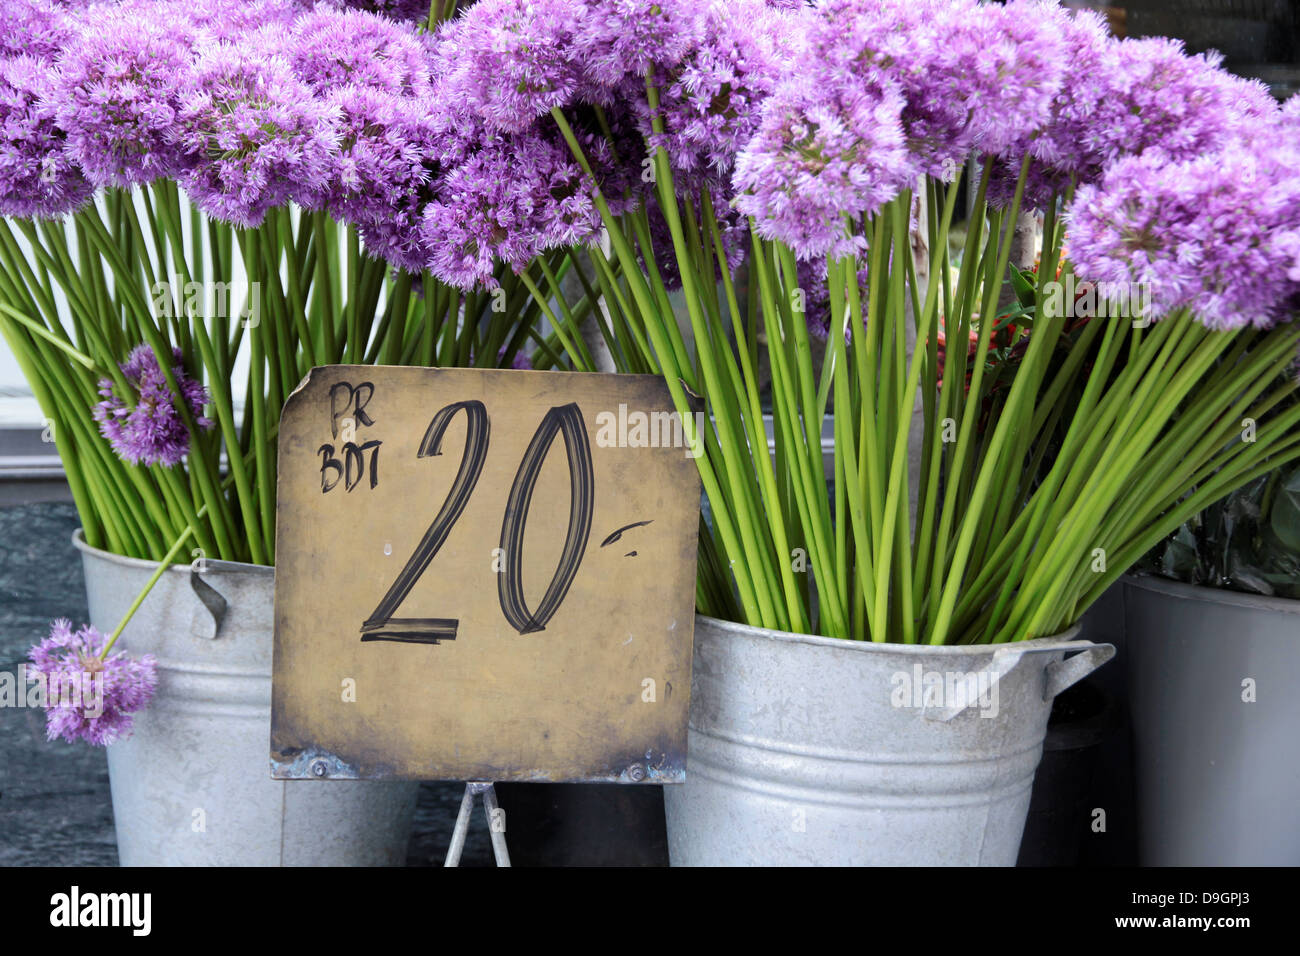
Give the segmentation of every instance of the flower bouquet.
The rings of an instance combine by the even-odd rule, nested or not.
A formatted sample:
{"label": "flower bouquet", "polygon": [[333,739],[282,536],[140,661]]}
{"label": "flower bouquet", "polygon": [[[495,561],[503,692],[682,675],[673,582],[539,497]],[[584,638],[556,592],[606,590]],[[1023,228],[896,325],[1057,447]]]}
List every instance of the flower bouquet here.
{"label": "flower bouquet", "polygon": [[[600,225],[573,258],[584,289],[598,291],[608,340],[621,369],[662,373],[685,420],[700,402],[708,413],[700,465],[710,518],[701,528],[696,714],[691,737],[692,780],[669,797],[675,856],[698,863],[796,857],[809,846],[784,821],[802,806],[826,811],[824,860],[905,859],[916,832],[871,826],[900,782],[893,764],[926,750],[896,713],[793,687],[830,686],[863,655],[798,634],[888,646],[884,673],[854,670],[879,693],[905,661],[972,660],[971,678],[998,674],[1024,710],[975,740],[954,736],[929,759],[955,768],[978,753],[1037,753],[1047,709],[1032,701],[1063,689],[1106,656],[1095,648],[1064,662],[1062,640],[1101,593],[1169,532],[1224,493],[1300,457],[1292,368],[1300,335],[1293,318],[1300,292],[1300,110],[1169,40],[1114,41],[1099,18],[1040,2],[829,0],[815,4],[482,1],[436,34],[444,82],[501,135],[563,140],[592,183]],[[989,766],[999,785],[985,833],[1010,834],[1003,848],[966,849],[966,830],[945,830],[932,859],[1012,861],[1035,759]],[[971,706],[939,692],[899,693],[892,706],[969,717]],[[1050,281],[1012,263],[1027,220],[1041,233],[1028,260],[1066,261]],[[834,479],[823,477],[820,436],[833,407]],[[575,324],[549,288],[536,298],[556,328]],[[827,662],[809,671],[778,647],[778,636]],[[816,763],[822,747],[864,767],[832,773]],[[1003,664],[1051,660],[1016,685]],[[808,780],[840,793],[853,810],[828,808]],[[964,241],[953,249],[953,221],[963,198],[969,211]],[[971,347],[938,362],[940,333]],[[1015,322],[998,324],[1005,289],[1013,294]],[[823,359],[812,362],[815,327],[828,328]],[[900,736],[910,742],[882,764],[874,757]],[[762,418],[769,407],[776,436],[770,455]],[[926,782],[949,801],[954,777]],[[770,366],[770,395],[759,382],[760,354]],[[512,254],[521,236],[511,232],[498,245]],[[789,708],[808,717],[792,735]],[[731,713],[773,715],[729,724]]]}
{"label": "flower bouquet", "polygon": [[[533,189],[480,162],[480,147],[494,140],[462,105],[437,99],[430,27],[456,13],[456,2],[347,4],[265,0],[66,2],[59,0],[4,0],[0,19],[0,329],[47,417],[83,527],[79,537],[91,601],[91,627],[60,621],[32,652],[32,674],[46,686],[49,737],[119,745],[110,750],[123,862],[284,862],[281,833],[264,833],[266,850],[240,831],[262,832],[261,811],[281,820],[282,785],[265,780],[275,528],[276,432],[284,401],[312,367],[332,363],[504,367],[568,367],[563,337],[542,331],[532,289],[568,280],[568,251],[556,244],[529,253],[529,269],[489,263],[474,288],[451,284],[476,260],[462,230],[481,226],[474,189]],[[348,862],[401,861],[414,784],[389,788],[333,789],[354,831],[369,816],[373,839],[338,840]],[[242,724],[189,716],[196,696],[254,710]],[[193,807],[224,816],[224,839],[188,840]],[[434,275],[428,265],[451,248],[461,256]],[[570,313],[579,322],[592,305],[576,301]],[[156,692],[163,705],[141,713]],[[212,672],[231,679],[203,685]],[[559,205],[553,228],[565,229]]]}

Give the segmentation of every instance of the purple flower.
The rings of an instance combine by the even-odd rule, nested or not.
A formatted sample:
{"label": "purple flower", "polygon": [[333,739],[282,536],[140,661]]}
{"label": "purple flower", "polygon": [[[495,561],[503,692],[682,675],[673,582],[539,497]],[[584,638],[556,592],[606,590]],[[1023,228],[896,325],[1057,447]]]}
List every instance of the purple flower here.
{"label": "purple flower", "polygon": [[1171,160],[1190,159],[1223,145],[1260,122],[1273,119],[1277,106],[1263,83],[1234,76],[1221,69],[1222,57],[1217,54],[1187,56],[1179,40],[1151,38],[1122,41],[1115,46],[1114,70],[1110,93],[1100,102],[1081,146],[1099,153],[1106,160],[1157,148]]}
{"label": "purple flower", "polygon": [[1266,327],[1284,318],[1300,290],[1300,152],[1294,146],[1279,144],[1276,135],[1267,138],[1276,144],[1236,142],[1211,155],[1172,162],[1156,150],[1120,160],[1107,170],[1100,184],[1080,187],[1068,215],[1070,252],[1081,278],[1112,284],[1109,298],[1150,299],[1151,314],[1157,317],[1185,307],[1211,328]]}
{"label": "purple flower", "polygon": [[425,245],[433,254],[427,265],[437,277],[451,284],[466,287],[489,282],[498,259],[520,272],[538,253],[554,248],[593,242],[601,225],[592,196],[592,186],[564,145],[533,134],[489,135],[484,149],[442,174],[435,197],[424,210]]}
{"label": "purple flower", "polygon": [[765,103],[758,130],[737,158],[735,178],[739,208],[755,218],[760,235],[785,241],[802,257],[859,253],[865,243],[854,227],[860,216],[871,214],[924,174],[952,181],[971,151],[999,153],[1047,123],[1069,57],[1059,27],[1065,18],[1056,5],[1039,0],[1013,0],[1005,6],[958,0],[825,0],[813,14],[796,15],[793,21],[806,29],[806,49],[791,61],[794,72]]}
{"label": "purple flower", "polygon": [[55,217],[70,212],[89,200],[93,190],[77,168],[70,163],[63,149],[64,135],[57,125],[48,98],[52,71],[47,63],[28,57],[0,60],[0,215],[23,217]]}
{"label": "purple flower", "polygon": [[[642,130],[651,145],[664,147],[675,170],[719,172],[717,187],[725,185],[737,152],[756,131],[762,102],[771,95],[800,54],[804,35],[800,18],[770,9],[762,0],[733,0],[724,4],[715,2],[701,5],[697,33],[677,64],[661,56],[658,83],[661,88],[659,115],[663,118],[665,134],[661,137],[652,136],[648,113],[643,118]],[[645,96],[638,92],[635,103],[639,107]]]}
{"label": "purple flower", "polygon": [[1039,206],[1067,187],[1072,179],[1081,184],[1097,182],[1109,165],[1122,158],[1155,149],[1172,161],[1188,160],[1214,151],[1276,117],[1277,107],[1263,83],[1234,76],[1221,69],[1219,54],[1188,56],[1178,40],[1155,38],[1117,41],[1105,36],[1106,26],[1095,16],[1081,13],[1065,28],[1073,67],[1045,128],[1007,152],[1007,159],[991,191],[999,201],[1009,197],[1026,150],[1033,156],[1026,192],[1030,205]]}
{"label": "purple flower", "polygon": [[586,10],[575,0],[480,0],[461,17],[444,25],[438,34],[436,69],[448,100],[473,104],[484,119],[499,130],[514,132],[524,130],[553,107],[565,105],[588,85],[574,45],[574,33]]}
{"label": "purple flower", "polygon": [[32,670],[44,680],[48,739],[83,740],[93,745],[106,746],[130,735],[134,714],[149,705],[157,686],[157,662],[152,654],[133,659],[121,651],[111,653],[101,661],[100,656],[107,642],[105,635],[89,625],[74,631],[68,620],[57,620],[52,624],[50,636],[31,648]]}
{"label": "purple flower", "polygon": [[413,272],[422,269],[428,254],[419,241],[419,221],[424,204],[432,197],[431,180],[437,169],[444,138],[435,130],[430,104],[366,87],[346,87],[331,94],[328,102],[338,110],[340,139],[329,180],[329,207],[336,216],[362,229],[368,251]]}
{"label": "purple flower", "polygon": [[52,59],[58,56],[72,39],[73,29],[63,9],[64,4],[55,0],[0,0],[0,56],[5,58],[22,55]]}
{"label": "purple flower", "polygon": [[95,186],[127,186],[179,174],[182,163],[170,140],[178,106],[180,89],[190,69],[191,53],[186,38],[177,35],[168,17],[135,17],[109,14],[80,24],[83,35],[60,60],[57,121],[66,134],[68,153]]}
{"label": "purple flower", "polygon": [[1300,93],[1290,97],[1283,106],[1280,116],[1284,131],[1288,130],[1294,138],[1294,142],[1300,143]]}
{"label": "purple flower", "polygon": [[[688,211],[693,212],[697,224],[704,223],[702,197],[707,189],[713,215],[717,221],[722,247],[721,254],[715,246],[711,250],[716,278],[720,281],[723,262],[733,276],[750,249],[750,234],[746,217],[728,204],[724,194],[706,182],[687,189],[679,188],[677,199],[679,212],[685,224]],[[681,287],[681,274],[670,228],[659,204],[653,203],[646,206],[654,266],[666,289],[673,290]],[[638,247],[638,256],[644,264],[644,256]]]}
{"label": "purple flower", "polygon": [[842,84],[839,88],[791,82],[765,103],[758,131],[737,159],[735,178],[739,209],[754,218],[759,236],[784,241],[802,258],[853,253],[863,249],[863,240],[854,229],[853,219],[873,213],[895,196],[917,172],[907,149],[901,119],[903,99],[896,89],[860,83]]}
{"label": "purple flower", "polygon": [[703,38],[705,14],[711,12],[718,14],[721,3],[713,0],[584,0],[573,37],[575,59],[582,65],[587,76],[599,84],[613,87],[629,76],[642,80],[652,66],[664,66],[680,63],[691,49],[698,46]]}
{"label": "purple flower", "polygon": [[1045,122],[1069,59],[1057,25],[1062,17],[1056,4],[1040,0],[1013,0],[1004,6],[968,0],[826,0],[810,20],[808,53],[803,60],[807,82],[820,87],[851,88],[856,84],[896,88],[904,99],[902,121],[908,145],[922,171],[950,181],[970,151],[997,152]]}
{"label": "purple flower", "polygon": [[206,214],[244,226],[259,226],[268,210],[291,201],[309,208],[318,208],[327,196],[338,143],[338,108],[313,96],[310,88],[294,76],[287,62],[272,51],[283,41],[274,27],[268,29],[261,42],[208,46],[199,53],[181,97],[172,138],[191,160],[180,181],[189,195]]}
{"label": "purple flower", "polygon": [[[175,466],[183,460],[190,448],[190,434],[173,401],[173,395],[152,349],[146,344],[135,348],[120,368],[132,392],[131,403],[115,392],[115,383],[110,379],[101,380],[99,390],[103,400],[94,407],[93,417],[117,454],[127,462],[154,465]],[[172,372],[182,398],[192,413],[199,429],[211,429],[214,423],[203,415],[204,406],[211,401],[210,395],[201,383],[190,377],[183,367],[181,352],[176,348]]]}
{"label": "purple flower", "polygon": [[122,0],[114,9],[137,20],[165,20],[174,32],[192,47],[201,42],[235,42],[265,26],[277,24],[288,28],[311,5],[309,0]]}
{"label": "purple flower", "polygon": [[804,313],[808,331],[813,338],[824,341],[829,338],[831,315],[828,281],[828,264],[826,258],[798,259],[796,266],[798,287],[804,294]]}
{"label": "purple flower", "polygon": [[365,87],[408,96],[427,95],[430,83],[428,57],[424,46],[410,29],[383,17],[356,11],[337,12],[323,9],[303,15],[294,25],[283,52],[296,76],[319,94],[346,87]]}
{"label": "purple flower", "polygon": [[1095,113],[1112,93],[1117,69],[1116,42],[1111,36],[1106,21],[1094,11],[1080,10],[1057,20],[1071,66],[1064,76],[1062,87],[1054,99],[1049,116],[1041,128],[1029,132],[1003,150],[990,184],[990,198],[997,205],[1007,205],[1012,198],[1024,156],[1030,153],[1031,161],[1026,180],[1023,203],[1026,208],[1040,208],[1069,187],[1072,176],[1079,182],[1094,181],[1104,162],[1113,157],[1104,157],[1084,147],[1084,143],[1090,135]]}

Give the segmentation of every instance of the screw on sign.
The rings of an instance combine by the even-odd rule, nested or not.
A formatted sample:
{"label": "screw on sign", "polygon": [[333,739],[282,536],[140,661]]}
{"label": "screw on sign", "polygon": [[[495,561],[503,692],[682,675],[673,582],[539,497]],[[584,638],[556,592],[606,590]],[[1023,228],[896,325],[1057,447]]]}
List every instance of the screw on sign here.
{"label": "screw on sign", "polygon": [[[698,441],[658,377],[549,372],[332,366],[313,370],[287,403],[280,427],[272,766],[276,778],[389,778],[669,783],[684,780],[700,486],[689,438]],[[343,702],[336,690],[343,676],[356,680],[355,701]],[[643,698],[644,680],[651,679],[666,693]],[[601,427],[617,413],[620,429]]]}

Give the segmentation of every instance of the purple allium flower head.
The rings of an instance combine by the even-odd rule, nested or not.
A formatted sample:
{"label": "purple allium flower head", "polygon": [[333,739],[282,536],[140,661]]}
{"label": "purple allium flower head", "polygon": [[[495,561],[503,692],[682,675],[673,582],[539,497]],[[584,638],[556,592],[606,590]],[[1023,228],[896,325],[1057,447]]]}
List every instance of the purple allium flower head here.
{"label": "purple allium flower head", "polygon": [[851,226],[852,218],[875,212],[918,173],[907,148],[901,118],[903,99],[893,86],[879,87],[863,82],[819,86],[805,81],[788,83],[765,103],[758,131],[737,159],[735,177],[738,209],[754,218],[759,236],[784,241],[802,258],[860,252],[864,243]]}
{"label": "purple allium flower head", "polygon": [[1007,205],[1013,196],[1023,159],[1028,154],[1031,158],[1024,193],[1024,206],[1041,209],[1056,194],[1064,192],[1073,177],[1080,182],[1093,181],[1100,172],[1103,158],[1082,145],[1091,133],[1093,115],[1111,92],[1109,85],[1114,77],[1117,41],[1111,37],[1107,23],[1100,14],[1085,9],[1055,18],[1054,24],[1060,31],[1071,67],[1064,75],[1062,88],[1055,97],[1048,118],[1041,128],[1027,132],[1019,141],[1006,147],[995,168],[990,187],[990,198],[997,205]]}
{"label": "purple allium flower head", "polygon": [[1180,41],[1163,38],[1147,38],[1116,43],[1112,88],[1096,110],[1082,146],[1099,152],[1107,160],[1156,148],[1172,160],[1191,159],[1233,140],[1260,121],[1272,118],[1277,110],[1275,102],[1262,82],[1236,77],[1221,68],[1222,56],[1214,54],[1187,56]]}
{"label": "purple allium flower head", "polygon": [[484,119],[498,129],[510,132],[522,131],[553,107],[565,105],[587,86],[580,63],[575,59],[574,32],[585,11],[582,4],[568,0],[480,0],[458,18],[439,29],[434,72],[440,76],[446,98],[474,104]]}
{"label": "purple allium flower head", "polygon": [[1282,318],[1300,289],[1300,152],[1293,147],[1233,142],[1214,154],[1172,162],[1156,149],[1119,160],[1107,170],[1100,184],[1081,186],[1069,211],[1069,246],[1080,277],[1100,283],[1114,283],[1110,297],[1149,298],[1153,317],[1182,308],[1190,309],[1205,325],[1219,329],[1270,325]]}
{"label": "purple allium flower head", "polygon": [[1058,27],[1064,16],[1046,0],[1012,0],[1006,6],[963,0],[826,0],[813,13],[794,16],[807,31],[806,50],[793,61],[795,72],[766,103],[758,131],[738,157],[735,180],[740,208],[756,218],[760,235],[785,241],[801,256],[840,255],[862,249],[863,241],[845,222],[873,212],[924,173],[951,181],[972,151],[997,153],[1047,123],[1069,57]]}
{"label": "purple allium flower head", "polygon": [[592,242],[600,229],[600,220],[592,198],[592,186],[564,145],[534,134],[488,134],[497,140],[461,164],[445,172],[438,185],[437,196],[424,210],[425,245],[433,252],[428,267],[443,281],[466,288],[490,281],[496,259],[519,271],[525,268],[535,255],[548,249]]}
{"label": "purple allium flower head", "polygon": [[1290,135],[1296,143],[1300,143],[1300,94],[1295,94],[1289,98],[1283,106],[1281,113],[1282,129],[1286,131],[1283,135]]}
{"label": "purple allium flower head", "polygon": [[1026,193],[1031,205],[1041,205],[1074,180],[1081,184],[1097,182],[1109,165],[1122,158],[1157,149],[1170,161],[1188,160],[1219,149],[1275,117],[1276,105],[1263,83],[1234,76],[1222,69],[1219,54],[1187,56],[1180,41],[1164,38],[1115,40],[1104,37],[1105,26],[1093,16],[1080,13],[1066,30],[1074,65],[1049,123],[1040,134],[1010,150],[992,190],[996,200],[1009,197],[1026,148],[1033,158]]}
{"label": "purple allium flower head", "polygon": [[1045,122],[1069,61],[1057,24],[1059,7],[1044,0],[1013,0],[1005,5],[979,3],[975,0],[826,0],[811,21],[806,61],[809,81],[819,85],[849,86],[855,82],[897,87],[904,99],[902,120],[909,147],[923,172],[950,180],[971,151],[997,152]]}
{"label": "purple allium flower head", "polygon": [[60,60],[57,118],[60,127],[67,132],[67,152],[95,186],[128,186],[178,174],[183,166],[170,138],[176,118],[180,89],[190,69],[191,53],[187,39],[175,32],[171,18],[130,16],[120,11],[78,23],[83,35]]}
{"label": "purple allium flower head", "polygon": [[309,4],[306,0],[121,0],[116,10],[132,15],[136,20],[151,19],[166,21],[171,30],[193,47],[200,42],[237,42],[250,33],[269,25],[290,26]]}
{"label": "purple allium flower head", "polygon": [[104,660],[98,659],[107,642],[106,636],[90,625],[74,631],[68,620],[57,620],[52,624],[50,636],[31,648],[32,671],[43,678],[45,685],[48,739],[82,740],[94,745],[106,746],[130,735],[134,714],[148,706],[158,685],[157,662],[152,654],[133,659],[122,651],[111,652]]}
{"label": "purple allium flower head", "polygon": [[431,253],[424,246],[420,225],[423,207],[433,196],[433,182],[447,139],[437,131],[436,108],[426,101],[408,98],[366,87],[346,87],[329,95],[329,102],[339,110],[340,146],[333,160],[335,168],[330,177],[329,209],[338,217],[359,227],[369,254],[379,256],[409,271],[420,272]]}
{"label": "purple allium flower head", "polygon": [[[756,131],[761,103],[772,94],[800,51],[804,34],[798,17],[769,8],[762,0],[733,0],[727,3],[711,2],[701,6],[696,37],[677,63],[662,59],[657,81],[661,88],[659,114],[664,120],[665,136],[652,136],[648,114],[643,120],[643,131],[652,146],[663,145],[674,168],[686,171],[711,170],[723,173],[718,185],[725,183],[738,151]],[[638,93],[637,105],[645,98]]]}
{"label": "purple allium flower head", "polygon": [[66,48],[73,38],[74,30],[63,8],[64,4],[55,0],[0,0],[0,56],[5,58],[22,55],[54,59]]}
{"label": "purple allium flower head", "polygon": [[308,208],[318,208],[327,195],[338,142],[338,108],[313,96],[310,88],[294,76],[287,62],[273,51],[284,39],[273,26],[261,37],[236,46],[221,44],[201,49],[182,94],[173,138],[193,163],[179,179],[189,195],[206,214],[243,226],[259,226],[268,210],[291,201]]}
{"label": "purple allium flower head", "polygon": [[51,68],[47,62],[28,57],[0,60],[0,215],[23,217],[54,217],[72,211],[90,199],[93,189],[77,168],[70,163],[63,149],[64,134],[57,126],[48,94],[52,85]]}
{"label": "purple allium flower head", "polygon": [[420,96],[429,93],[429,69],[426,49],[410,29],[384,17],[357,11],[338,12],[322,9],[304,15],[294,25],[283,52],[296,76],[319,94],[349,86],[369,87],[401,95]]}
{"label": "purple allium flower head", "polygon": [[642,80],[650,67],[679,63],[691,49],[699,46],[703,38],[705,14],[721,5],[715,0],[584,0],[571,6],[586,7],[580,10],[574,36],[575,56],[591,79],[604,86],[616,86],[629,76]]}
{"label": "purple allium flower head", "polygon": [[[94,407],[93,416],[116,453],[127,462],[171,466],[179,464],[190,450],[190,435],[174,403],[172,393],[151,347],[141,344],[135,348],[120,368],[132,392],[130,404],[115,392],[115,383],[110,379],[101,380],[99,389],[103,400]],[[214,423],[203,415],[204,406],[212,399],[202,384],[189,376],[183,367],[181,352],[176,348],[172,372],[183,399],[194,416],[197,426],[202,429],[211,429]]]}

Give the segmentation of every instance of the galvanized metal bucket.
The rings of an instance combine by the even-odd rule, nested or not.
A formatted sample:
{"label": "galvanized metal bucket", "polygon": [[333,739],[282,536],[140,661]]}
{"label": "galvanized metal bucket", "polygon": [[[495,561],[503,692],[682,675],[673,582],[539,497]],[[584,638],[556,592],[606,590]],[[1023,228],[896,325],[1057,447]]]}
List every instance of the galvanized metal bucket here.
{"label": "galvanized metal bucket", "polygon": [[670,855],[672,865],[1015,865],[1053,697],[1114,656],[1114,646],[1072,639],[1077,632],[1001,646],[954,647],[864,643],[773,631],[697,616],[686,783],[664,788]]}
{"label": "galvanized metal bucket", "polygon": [[[136,716],[132,736],[109,747],[107,752],[120,863],[125,866],[403,865],[418,782],[273,781],[269,772],[274,569],[230,562],[196,561],[193,566],[175,566],[163,575],[128,625],[118,644],[135,654],[153,653],[159,661],[159,690],[148,708]],[[73,541],[82,554],[91,623],[105,633],[114,628],[155,570],[155,563],[121,557],[87,546],[79,531]]]}
{"label": "galvanized metal bucket", "polygon": [[1124,595],[1128,656],[1128,702],[1132,720],[1141,865],[1161,866],[1300,866],[1300,699],[1300,601],[1197,586],[1148,576],[1126,578]]}

